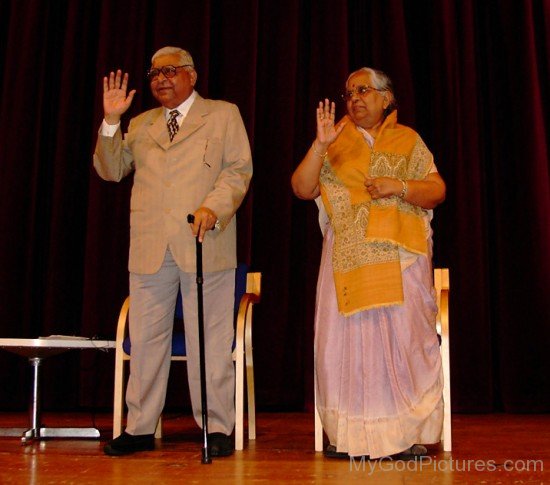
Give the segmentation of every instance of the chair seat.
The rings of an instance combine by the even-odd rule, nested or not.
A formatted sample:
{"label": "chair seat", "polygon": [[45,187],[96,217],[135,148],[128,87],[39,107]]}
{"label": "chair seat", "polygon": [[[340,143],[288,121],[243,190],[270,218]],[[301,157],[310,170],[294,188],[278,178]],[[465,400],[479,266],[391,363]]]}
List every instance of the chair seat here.
{"label": "chair seat", "polygon": [[[186,357],[186,352],[185,335],[183,331],[174,331],[172,337],[172,348],[171,353],[172,357]],[[129,337],[126,337],[123,342],[123,350],[127,355],[131,355],[131,342]],[[236,346],[236,341],[234,338],[232,345],[232,351],[234,351]],[[180,324],[183,325],[183,323]]]}
{"label": "chair seat", "polygon": [[[244,263],[238,263],[235,273],[234,310],[234,317],[237,318],[240,303],[242,298],[246,291],[247,281],[248,265]],[[172,349],[171,353],[172,357],[186,357],[186,347],[184,335],[184,331],[175,329],[172,336]],[[176,325],[183,330],[183,309],[181,293],[178,291],[175,310],[175,319]],[[127,355],[131,355],[131,344],[130,337],[126,336],[123,342],[123,350]],[[232,344],[232,351],[234,351],[236,346],[235,338]]]}
{"label": "chair seat", "polygon": [[[174,331],[172,337],[172,348],[171,353],[172,357],[186,357],[186,349],[184,333],[183,331]],[[126,337],[123,342],[122,346],[124,351],[127,355],[131,355],[131,342],[129,337]]]}

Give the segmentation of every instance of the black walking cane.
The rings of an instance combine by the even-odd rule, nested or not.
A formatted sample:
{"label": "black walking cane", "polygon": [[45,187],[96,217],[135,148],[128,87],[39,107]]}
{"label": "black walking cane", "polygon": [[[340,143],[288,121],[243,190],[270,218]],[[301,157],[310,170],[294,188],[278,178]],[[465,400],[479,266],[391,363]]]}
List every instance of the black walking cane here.
{"label": "black walking cane", "polygon": [[[198,311],[198,326],[199,348],[200,375],[201,395],[202,420],[203,438],[202,457],[201,464],[211,464],[212,462],[209,452],[208,443],[207,395],[206,380],[205,352],[204,331],[203,285],[202,252],[202,243],[196,235],[196,277],[197,289]],[[191,224],[194,222],[194,215],[188,213],[187,222]]]}

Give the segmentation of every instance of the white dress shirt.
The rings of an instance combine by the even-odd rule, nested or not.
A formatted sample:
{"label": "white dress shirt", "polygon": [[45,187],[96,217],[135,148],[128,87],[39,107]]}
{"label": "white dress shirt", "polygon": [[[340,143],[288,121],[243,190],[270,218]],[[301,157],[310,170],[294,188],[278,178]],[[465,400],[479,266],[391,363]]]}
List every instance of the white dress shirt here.
{"label": "white dress shirt", "polygon": [[[183,121],[187,115],[198,93],[194,90],[191,94],[185,101],[175,108],[171,109],[164,107],[164,114],[167,122],[169,118],[169,114],[173,109],[177,109],[180,113],[177,117],[177,121],[180,128]],[[108,124],[104,119],[101,125],[99,133],[103,136],[113,137],[120,125],[120,122],[114,125]]]}

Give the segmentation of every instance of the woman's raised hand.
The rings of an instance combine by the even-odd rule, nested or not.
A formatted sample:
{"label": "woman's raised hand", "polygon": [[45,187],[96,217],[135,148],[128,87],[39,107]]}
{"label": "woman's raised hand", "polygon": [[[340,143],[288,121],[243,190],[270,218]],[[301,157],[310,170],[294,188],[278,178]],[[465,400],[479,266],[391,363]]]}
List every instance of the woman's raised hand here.
{"label": "woman's raised hand", "polygon": [[107,123],[112,124],[118,123],[122,114],[128,109],[137,90],[131,90],[127,95],[128,77],[128,73],[122,74],[122,70],[117,70],[116,73],[112,72],[103,78],[103,94],[104,116]]}
{"label": "woman's raised hand", "polygon": [[316,144],[320,145],[321,149],[325,150],[330,144],[334,142],[344,128],[345,122],[340,123],[339,125],[335,127],[335,103],[329,101],[326,97],[324,101],[320,101],[316,110],[317,130]]}

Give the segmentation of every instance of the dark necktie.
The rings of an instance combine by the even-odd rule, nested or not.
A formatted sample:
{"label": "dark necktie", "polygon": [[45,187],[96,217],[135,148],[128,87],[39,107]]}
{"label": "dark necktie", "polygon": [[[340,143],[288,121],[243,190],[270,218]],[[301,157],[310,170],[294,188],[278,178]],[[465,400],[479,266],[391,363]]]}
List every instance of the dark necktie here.
{"label": "dark necktie", "polygon": [[170,116],[167,122],[168,131],[169,133],[170,140],[171,142],[178,131],[179,127],[179,125],[177,120],[177,116],[180,114],[178,110],[172,110],[169,114]]}

